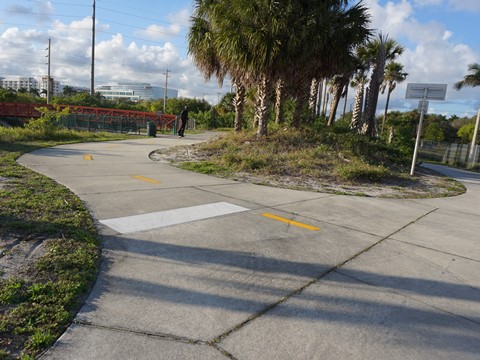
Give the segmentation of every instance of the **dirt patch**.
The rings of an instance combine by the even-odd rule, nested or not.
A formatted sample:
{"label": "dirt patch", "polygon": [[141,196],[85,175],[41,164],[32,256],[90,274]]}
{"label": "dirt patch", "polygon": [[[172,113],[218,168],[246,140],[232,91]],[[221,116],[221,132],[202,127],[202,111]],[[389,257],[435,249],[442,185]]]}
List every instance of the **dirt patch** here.
{"label": "dirt patch", "polygon": [[[387,180],[381,183],[343,183],[330,179],[317,179],[305,176],[286,176],[260,175],[240,172],[214,175],[237,181],[278,187],[298,190],[371,197],[388,198],[426,198],[456,196],[465,192],[464,186],[454,180],[434,171],[417,166],[415,176],[411,178],[407,177]],[[207,153],[199,151],[195,145],[191,145],[159,150],[152,152],[150,158],[161,163],[176,166],[183,162],[190,161],[210,161]]]}
{"label": "dirt patch", "polygon": [[31,280],[34,275],[32,267],[35,262],[44,255],[47,241],[45,238],[28,238],[17,236],[8,236],[6,237],[2,237],[0,245],[0,278],[5,279],[10,277],[21,278],[27,282]]}

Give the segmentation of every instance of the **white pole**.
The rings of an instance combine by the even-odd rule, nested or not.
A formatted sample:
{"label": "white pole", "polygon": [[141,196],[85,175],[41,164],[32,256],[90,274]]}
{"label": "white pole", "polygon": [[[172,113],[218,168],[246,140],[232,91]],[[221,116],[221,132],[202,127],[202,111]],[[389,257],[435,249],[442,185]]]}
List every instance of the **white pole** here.
{"label": "white pole", "polygon": [[49,39],[48,44],[48,61],[47,80],[47,104],[50,104],[51,96],[51,79],[50,72],[51,60],[50,62],[51,56],[51,39]]}
{"label": "white pole", "polygon": [[411,168],[410,175],[413,176],[415,171],[415,167],[418,150],[421,134],[424,115],[425,109],[425,104],[427,96],[428,88],[425,88],[424,93],[424,95],[422,101],[421,111],[418,129],[417,134],[414,151]]}
{"label": "white pole", "polygon": [[95,20],[96,22],[95,16],[96,4],[95,0],[93,0],[93,4],[92,25],[92,42],[91,63],[91,69],[90,90],[90,95],[93,97],[95,95],[94,84],[94,77],[95,69],[94,71],[95,65]]}
{"label": "white pole", "polygon": [[477,113],[476,123],[475,125],[474,132],[471,145],[469,157],[471,163],[471,167],[473,167],[474,166],[476,149],[477,145],[477,137],[479,128],[480,118],[480,107]]}

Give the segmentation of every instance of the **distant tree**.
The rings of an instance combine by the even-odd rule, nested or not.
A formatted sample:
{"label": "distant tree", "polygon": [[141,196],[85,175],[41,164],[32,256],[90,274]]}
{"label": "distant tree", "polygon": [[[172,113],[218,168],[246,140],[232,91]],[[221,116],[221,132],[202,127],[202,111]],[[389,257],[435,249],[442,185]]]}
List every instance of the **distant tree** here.
{"label": "distant tree", "polygon": [[425,129],[423,139],[429,141],[441,142],[445,140],[445,135],[444,131],[438,123],[430,123]]}
{"label": "distant tree", "polygon": [[394,40],[380,33],[377,38],[369,42],[365,48],[365,52],[364,55],[371,67],[371,73],[365,104],[365,108],[363,116],[363,124],[362,133],[372,138],[377,135],[376,112],[380,88],[383,81],[385,68],[387,61],[393,61],[404,52],[404,48]]}
{"label": "distant tree", "polygon": [[409,74],[403,71],[404,66],[398,62],[392,61],[386,65],[382,84],[380,89],[382,94],[387,90],[387,96],[384,114],[382,122],[381,131],[381,135],[383,132],[384,126],[388,110],[390,100],[390,96],[393,91],[398,83],[403,82]]}
{"label": "distant tree", "polygon": [[0,89],[0,101],[3,102],[15,102],[17,98],[17,94],[9,89],[1,88]]}
{"label": "distant tree", "polygon": [[[476,123],[472,122],[471,123],[464,125],[458,130],[457,134],[460,139],[462,143],[468,143],[472,141],[474,133],[475,128],[475,124]],[[477,138],[475,143],[479,144],[480,143],[480,139]]]}
{"label": "distant tree", "polygon": [[63,95],[67,96],[71,96],[77,93],[76,89],[71,86],[66,85],[63,89]]}
{"label": "distant tree", "polygon": [[[468,86],[473,87],[480,86],[480,63],[473,63],[468,66],[468,71],[471,73],[464,76],[464,79],[458,82],[453,87],[458,90],[462,89],[464,86]],[[471,157],[473,154],[474,147],[473,144],[478,143],[477,138],[478,133],[480,125],[480,108],[479,111],[474,128],[472,138],[472,144],[470,155]]]}

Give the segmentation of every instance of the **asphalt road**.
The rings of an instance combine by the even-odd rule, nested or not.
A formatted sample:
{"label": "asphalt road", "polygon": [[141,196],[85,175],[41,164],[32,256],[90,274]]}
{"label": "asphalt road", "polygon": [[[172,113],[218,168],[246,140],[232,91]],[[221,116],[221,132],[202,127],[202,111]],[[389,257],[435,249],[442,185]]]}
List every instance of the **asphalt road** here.
{"label": "asphalt road", "polygon": [[454,198],[401,200],[345,196],[280,189],[232,181],[184,171],[151,161],[148,156],[151,151],[176,145],[204,141],[211,133],[178,139],[171,136],[105,143],[75,144],[40,150],[20,157],[19,163],[52,178],[73,190],[87,205],[94,217],[103,238],[102,269],[92,292],[71,327],[41,359],[328,359],[419,359],[480,359],[480,174],[434,166],[463,182],[468,189],[466,194]]}

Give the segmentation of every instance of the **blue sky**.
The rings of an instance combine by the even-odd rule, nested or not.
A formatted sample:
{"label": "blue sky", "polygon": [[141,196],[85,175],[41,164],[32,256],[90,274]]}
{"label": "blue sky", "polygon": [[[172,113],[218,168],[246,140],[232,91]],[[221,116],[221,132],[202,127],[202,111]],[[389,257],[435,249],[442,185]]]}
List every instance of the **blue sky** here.
{"label": "blue sky", "polygon": [[[128,1],[96,0],[96,70],[95,81],[97,85],[126,81],[142,81],[163,86],[165,81],[165,69],[169,70],[168,86],[179,90],[181,96],[204,98],[214,103],[231,88],[228,81],[220,88],[215,80],[206,83],[187,54],[186,34],[193,4],[191,0],[152,1],[146,0]],[[430,102],[430,112],[474,116],[480,104],[480,89],[465,88],[462,92],[453,90],[453,83],[464,78],[469,63],[480,62],[480,45],[476,32],[480,8],[480,0],[363,0],[372,17],[371,27],[381,31],[405,46],[406,50],[400,60],[409,76],[406,81],[398,86],[392,95],[391,109],[406,111],[417,107],[416,101],[404,99],[406,86],[408,82],[448,83],[447,97],[444,102]],[[37,76],[47,74],[46,56],[47,39],[52,38],[51,74],[63,84],[90,87],[90,69],[92,0],[2,0],[0,7],[0,76],[11,75]],[[384,106],[384,100],[381,96],[378,111]]]}

